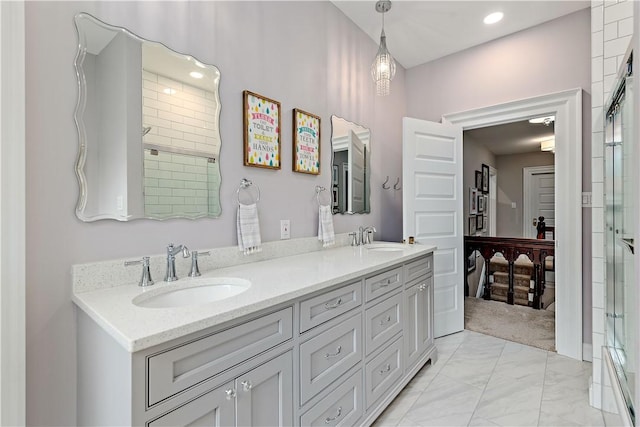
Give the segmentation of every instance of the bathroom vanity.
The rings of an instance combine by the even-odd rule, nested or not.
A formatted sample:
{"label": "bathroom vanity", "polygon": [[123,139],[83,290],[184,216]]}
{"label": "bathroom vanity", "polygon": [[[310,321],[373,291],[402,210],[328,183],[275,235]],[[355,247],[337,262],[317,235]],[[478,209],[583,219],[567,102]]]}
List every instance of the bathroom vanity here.
{"label": "bathroom vanity", "polygon": [[[346,246],[215,269],[196,279],[184,278],[170,284],[162,283],[144,289],[132,284],[87,290],[75,286],[73,299],[78,307],[78,424],[171,426],[180,425],[370,425],[424,364],[437,358],[433,337],[433,247],[380,243],[357,247]],[[140,302],[170,291],[226,278],[252,283],[245,292],[216,301],[161,308],[144,307]]]}

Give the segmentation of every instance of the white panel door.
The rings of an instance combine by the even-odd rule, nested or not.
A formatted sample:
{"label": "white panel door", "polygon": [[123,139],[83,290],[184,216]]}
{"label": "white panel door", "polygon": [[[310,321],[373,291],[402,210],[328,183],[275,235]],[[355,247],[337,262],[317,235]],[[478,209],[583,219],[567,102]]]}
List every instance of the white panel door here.
{"label": "white panel door", "polygon": [[405,239],[412,235],[421,244],[436,245],[437,249],[434,253],[434,332],[437,337],[460,331],[464,328],[463,245],[462,128],[455,125],[435,123],[404,117],[403,122],[403,234]]}
{"label": "white panel door", "polygon": [[554,166],[540,167],[525,168],[523,195],[527,200],[524,220],[523,237],[536,239],[537,234],[537,225],[538,217],[543,216],[546,226],[551,226],[555,227],[555,179]]}
{"label": "white panel door", "polygon": [[349,172],[350,175],[348,189],[348,211],[354,213],[361,213],[365,211],[365,151],[366,149],[364,144],[354,131],[350,131],[348,141],[348,163],[351,168]]}

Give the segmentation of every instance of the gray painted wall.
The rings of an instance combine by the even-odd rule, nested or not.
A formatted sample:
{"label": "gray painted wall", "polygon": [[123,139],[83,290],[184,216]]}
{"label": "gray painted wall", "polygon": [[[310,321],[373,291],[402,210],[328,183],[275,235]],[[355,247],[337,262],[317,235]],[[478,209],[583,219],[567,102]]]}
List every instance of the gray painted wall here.
{"label": "gray painted wall", "polygon": [[[412,117],[440,122],[442,115],[580,87],[583,91],[583,116],[582,173],[583,191],[591,191],[591,13],[590,9],[585,9],[541,25],[411,69],[406,70],[407,114]],[[591,261],[591,210],[585,209],[583,213],[583,342],[591,343],[591,284],[592,280]]]}
{"label": "gray painted wall", "polygon": [[[468,234],[469,220],[470,215],[469,212],[469,187],[475,187],[475,171],[482,171],[481,167],[483,163],[495,168],[495,155],[483,145],[478,143],[471,137],[469,137],[467,132],[463,132],[463,149],[464,153],[463,160],[463,187],[464,195],[463,199],[464,225],[466,234]],[[498,216],[498,221],[500,220]]]}
{"label": "gray painted wall", "polygon": [[[553,154],[545,152],[530,153],[496,156],[497,182],[497,235],[507,237],[522,237],[523,208],[523,167],[546,166],[554,164],[554,158]],[[516,203],[516,209],[511,208],[512,202]]]}
{"label": "gray painted wall", "polygon": [[[261,189],[260,215],[263,241],[279,240],[279,219],[291,219],[291,238],[314,236],[317,232],[317,209],[314,185],[331,186],[330,148],[331,113],[362,124],[372,130],[372,214],[335,217],[335,230],[339,233],[355,230],[361,224],[377,226],[377,239],[401,239],[401,192],[380,189],[385,175],[401,176],[401,117],[405,115],[404,70],[399,66],[389,97],[377,98],[369,69],[378,46],[329,2],[26,2],[26,22],[27,194],[27,253],[32,263],[27,273],[27,419],[29,425],[76,425],[76,346],[75,309],[71,301],[71,264],[118,258],[131,258],[162,253],[168,242],[183,243],[194,249],[236,245],[234,201],[238,184],[243,176],[253,180]],[[221,130],[222,216],[218,219],[116,222],[108,220],[83,224],[74,214],[78,191],[74,168],[78,143],[73,117],[78,90],[73,65],[78,40],[72,16],[85,11],[111,24],[125,27],[142,37],[161,42],[178,51],[188,53],[221,69]],[[282,102],[282,170],[276,171],[242,166],[242,91],[247,89]],[[291,111],[295,106],[322,117],[322,175],[313,176],[291,172]]]}

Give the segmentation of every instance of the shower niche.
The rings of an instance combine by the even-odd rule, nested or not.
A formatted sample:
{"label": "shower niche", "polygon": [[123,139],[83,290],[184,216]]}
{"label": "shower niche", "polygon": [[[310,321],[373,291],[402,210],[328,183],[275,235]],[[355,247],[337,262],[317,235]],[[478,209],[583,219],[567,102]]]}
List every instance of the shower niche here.
{"label": "shower niche", "polygon": [[604,151],[605,193],[604,199],[606,264],[605,313],[605,359],[612,377],[612,386],[619,389],[623,402],[619,402],[618,408],[622,409],[626,407],[629,417],[635,426],[635,410],[634,406],[637,375],[636,335],[637,315],[634,263],[635,205],[633,194],[635,180],[633,158],[635,149],[633,135],[633,97],[634,85],[632,67],[632,53],[621,72],[616,89],[606,110]]}

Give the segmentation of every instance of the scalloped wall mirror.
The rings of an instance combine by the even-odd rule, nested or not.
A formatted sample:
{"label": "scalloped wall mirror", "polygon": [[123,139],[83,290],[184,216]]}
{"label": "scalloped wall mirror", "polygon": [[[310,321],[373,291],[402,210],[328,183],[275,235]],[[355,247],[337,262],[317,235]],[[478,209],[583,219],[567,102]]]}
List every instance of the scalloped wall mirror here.
{"label": "scalloped wall mirror", "polygon": [[79,92],[75,117],[79,138],[79,146],[76,170],[80,189],[75,213],[83,222],[109,218],[124,221],[141,218],[153,219],[217,217],[221,214],[219,157],[221,142],[219,127],[220,101],[218,92],[220,73],[216,67],[202,63],[192,56],[178,53],[159,43],[143,39],[125,29],[107,24],[82,12],[75,19],[79,42],[75,63]]}

